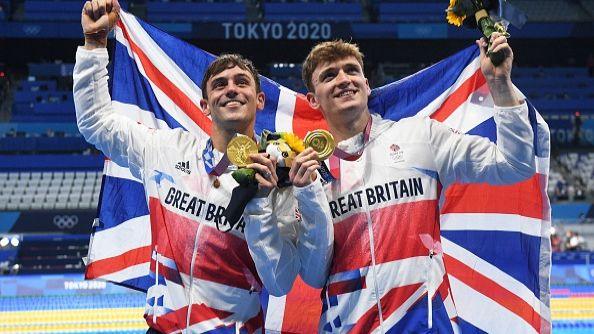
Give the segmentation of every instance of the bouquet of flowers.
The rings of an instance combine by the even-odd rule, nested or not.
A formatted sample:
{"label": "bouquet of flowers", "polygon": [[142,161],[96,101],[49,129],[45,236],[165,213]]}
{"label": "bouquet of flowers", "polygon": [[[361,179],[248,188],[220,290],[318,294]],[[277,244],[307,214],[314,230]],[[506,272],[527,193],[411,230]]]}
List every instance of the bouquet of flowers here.
{"label": "bouquet of flowers", "polygon": [[[464,25],[473,28],[478,27],[489,43],[487,50],[491,48],[490,37],[494,32],[498,32],[507,37],[511,36],[506,30],[506,26],[501,22],[496,22],[490,17],[489,12],[495,11],[499,8],[500,4],[498,0],[450,0],[449,6],[446,10],[446,18],[449,23],[456,26]],[[488,51],[487,55],[491,60],[495,66],[500,65],[505,59],[505,55],[500,51],[495,53]]]}

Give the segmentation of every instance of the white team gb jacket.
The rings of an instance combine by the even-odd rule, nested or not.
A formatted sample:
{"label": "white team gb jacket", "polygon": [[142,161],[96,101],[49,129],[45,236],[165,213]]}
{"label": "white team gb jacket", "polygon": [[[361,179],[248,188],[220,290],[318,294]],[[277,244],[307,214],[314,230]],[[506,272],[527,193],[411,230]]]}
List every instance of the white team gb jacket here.
{"label": "white team gb jacket", "polygon": [[147,299],[163,295],[163,306],[158,308],[147,304],[146,320],[151,327],[165,333],[181,332],[206,332],[219,327],[235,328],[237,332],[261,332],[263,327],[263,315],[258,293],[264,285],[272,295],[282,295],[289,291],[299,271],[305,282],[318,287],[323,287],[332,250],[333,234],[328,204],[321,183],[317,181],[303,188],[292,187],[272,192],[269,197],[252,200],[248,205],[241,220],[232,226],[220,216],[229,201],[232,189],[238,185],[228,171],[217,178],[206,173],[202,156],[206,142],[183,130],[155,130],[139,124],[114,112],[108,89],[107,65],[109,60],[106,49],[87,50],[79,46],[74,73],[74,93],[78,127],[87,141],[93,144],[118,165],[129,168],[134,176],[142,180],[150,213],[153,254],[151,272],[157,270],[164,278],[147,292]]}
{"label": "white team gb jacket", "polygon": [[422,240],[440,241],[440,222],[439,207],[442,191],[454,182],[486,182],[492,184],[509,184],[524,180],[534,175],[533,133],[528,118],[528,109],[525,103],[515,107],[496,107],[494,117],[497,127],[497,143],[492,143],[487,138],[461,134],[436,121],[427,118],[413,117],[394,122],[372,115],[372,123],[368,142],[364,144],[362,134],[339,143],[339,147],[350,153],[356,152],[365,144],[363,154],[354,161],[340,160],[339,179],[325,185],[334,226],[334,252],[328,280],[322,295],[323,311],[319,326],[319,332],[344,333],[456,333],[456,313],[451,296],[442,254],[433,254]]}

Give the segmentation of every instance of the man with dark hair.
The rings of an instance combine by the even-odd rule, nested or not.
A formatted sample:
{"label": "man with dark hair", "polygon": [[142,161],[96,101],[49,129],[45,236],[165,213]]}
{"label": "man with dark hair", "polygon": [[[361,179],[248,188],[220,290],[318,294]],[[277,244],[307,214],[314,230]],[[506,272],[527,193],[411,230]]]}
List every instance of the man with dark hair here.
{"label": "man with dark hair", "polygon": [[410,117],[397,122],[383,119],[367,108],[371,90],[363,69],[363,55],[355,44],[339,41],[322,42],[313,48],[303,63],[303,80],[308,88],[307,98],[312,108],[320,109],[328,123],[329,129],[338,143],[334,155],[339,158],[338,178],[326,185],[335,231],[334,252],[329,275],[322,297],[323,305],[319,331],[359,333],[380,332],[404,332],[408,333],[453,332],[452,325],[444,309],[443,294],[448,288],[443,259],[435,254],[431,244],[440,239],[439,202],[444,189],[454,182],[487,182],[493,184],[507,184],[521,181],[534,175],[533,132],[528,119],[528,107],[517,95],[510,79],[513,55],[505,37],[494,32],[492,40],[492,52],[503,51],[507,59],[496,68],[485,54],[486,41],[479,41],[481,67],[495,104],[495,120],[497,127],[497,144],[485,138],[462,134],[426,117]]}
{"label": "man with dark hair", "polygon": [[[145,317],[152,331],[200,333],[219,328],[236,332],[262,332],[263,314],[258,293],[265,287],[272,295],[282,295],[289,291],[297,274],[312,286],[321,286],[327,273],[333,235],[327,202],[319,180],[311,181],[318,165],[315,151],[308,149],[298,155],[290,173],[293,187],[278,189],[275,162],[266,154],[253,154],[247,167],[255,170],[259,189],[257,197],[249,202],[242,219],[235,223],[228,222],[221,214],[237,184],[231,175],[228,159],[224,153],[229,142],[238,134],[253,138],[256,111],[264,107],[265,96],[261,90],[257,72],[251,62],[238,55],[225,55],[218,58],[210,65],[202,83],[203,98],[200,105],[204,114],[212,118],[212,134],[209,140],[203,140],[181,129],[169,130],[150,129],[114,112],[108,90],[106,65],[108,60],[106,36],[120,18],[117,0],[95,0],[85,2],[82,14],[82,25],[85,36],[85,45],[78,48],[74,73],[74,93],[78,127],[85,138],[120,166],[128,167],[134,176],[142,180],[150,209],[153,259],[151,264],[159,274],[157,282],[147,293],[147,305],[151,297],[158,297],[160,309],[147,307]],[[219,225],[225,227],[226,233],[218,229]],[[302,220],[296,219],[298,209]]]}
{"label": "man with dark hair", "polygon": [[[212,76],[230,68],[237,67],[241,69],[250,73],[253,78],[259,78],[259,74],[257,70],[251,61],[238,54],[224,54],[217,57],[216,61],[210,64],[205,74],[201,83],[201,88],[203,92],[203,98],[208,99],[206,92],[207,85],[208,81]],[[259,79],[256,79],[255,82],[257,92],[261,92],[261,88]]]}

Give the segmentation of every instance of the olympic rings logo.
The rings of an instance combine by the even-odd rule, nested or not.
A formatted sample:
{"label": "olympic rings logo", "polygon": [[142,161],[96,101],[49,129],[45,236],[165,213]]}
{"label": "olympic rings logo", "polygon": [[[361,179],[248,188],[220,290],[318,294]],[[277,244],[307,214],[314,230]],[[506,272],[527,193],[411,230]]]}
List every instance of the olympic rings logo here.
{"label": "olympic rings logo", "polygon": [[23,29],[26,35],[33,36],[33,35],[37,35],[40,33],[41,29],[41,27],[37,25],[25,25]]}
{"label": "olympic rings logo", "polygon": [[78,216],[74,215],[55,215],[53,219],[53,223],[60,229],[71,229],[78,224],[78,220],[79,220]]}

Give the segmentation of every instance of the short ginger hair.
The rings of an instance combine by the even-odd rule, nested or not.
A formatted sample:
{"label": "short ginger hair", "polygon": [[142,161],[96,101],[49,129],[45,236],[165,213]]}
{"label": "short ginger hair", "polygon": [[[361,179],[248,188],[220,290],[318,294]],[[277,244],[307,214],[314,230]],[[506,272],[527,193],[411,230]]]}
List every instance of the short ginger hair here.
{"label": "short ginger hair", "polygon": [[363,60],[364,56],[355,43],[343,41],[342,39],[323,42],[315,45],[309,53],[302,65],[302,79],[309,92],[314,91],[312,80],[313,73],[319,65],[334,61],[343,59],[351,56],[355,58],[363,70]]}

